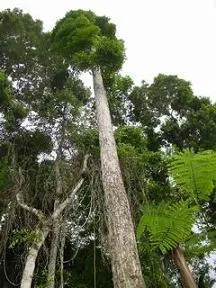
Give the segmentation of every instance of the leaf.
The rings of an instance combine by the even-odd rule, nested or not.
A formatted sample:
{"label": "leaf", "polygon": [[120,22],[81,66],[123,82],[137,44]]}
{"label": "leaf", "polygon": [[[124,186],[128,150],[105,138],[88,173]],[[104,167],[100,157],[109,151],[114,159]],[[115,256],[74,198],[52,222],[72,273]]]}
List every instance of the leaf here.
{"label": "leaf", "polygon": [[160,249],[163,254],[177,246],[180,243],[185,242],[190,235],[192,226],[194,222],[194,215],[197,210],[196,206],[189,208],[186,202],[182,201],[180,203],[174,204],[161,203],[160,205],[156,206],[154,205],[146,209],[145,213],[142,217],[139,223],[137,230],[137,238],[140,239],[146,230],[150,233],[150,241],[152,245],[153,249]]}
{"label": "leaf", "polygon": [[175,182],[179,185],[190,195],[194,198],[199,198],[197,199],[206,201],[209,197],[213,190],[214,186],[214,182],[216,179],[216,152],[212,151],[205,151],[197,154],[187,151],[179,155],[175,155],[172,159],[170,167],[170,172],[173,177]]}

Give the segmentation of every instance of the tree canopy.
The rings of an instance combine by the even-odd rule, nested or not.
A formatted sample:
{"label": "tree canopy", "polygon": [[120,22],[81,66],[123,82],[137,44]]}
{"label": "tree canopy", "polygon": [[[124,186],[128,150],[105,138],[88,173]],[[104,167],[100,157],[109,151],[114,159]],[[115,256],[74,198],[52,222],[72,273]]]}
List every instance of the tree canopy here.
{"label": "tree canopy", "polygon": [[110,23],[109,18],[97,16],[91,11],[76,10],[78,11],[69,11],[64,18],[58,21],[52,33],[53,45],[53,49],[60,52],[68,60],[70,64],[77,66],[80,70],[87,70],[99,65],[102,68],[108,68],[115,71],[121,68],[124,58],[124,46],[122,41],[117,39],[115,35],[116,29],[114,24]]}

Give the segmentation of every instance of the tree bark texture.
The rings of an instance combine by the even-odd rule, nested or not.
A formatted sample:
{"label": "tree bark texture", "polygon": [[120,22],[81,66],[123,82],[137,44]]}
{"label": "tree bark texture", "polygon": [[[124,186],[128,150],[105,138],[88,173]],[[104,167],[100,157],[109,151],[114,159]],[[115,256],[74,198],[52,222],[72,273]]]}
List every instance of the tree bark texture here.
{"label": "tree bark texture", "polygon": [[59,288],[63,288],[64,286],[64,272],[63,274],[64,270],[64,250],[66,238],[66,226],[64,222],[63,223],[63,224],[61,228],[60,239],[60,248],[59,252],[60,264],[60,284]]}
{"label": "tree bark texture", "polygon": [[35,243],[33,243],[28,252],[28,253],[25,265],[22,276],[21,284],[20,288],[31,288],[34,272],[36,261],[39,251],[45,240],[49,232],[49,228],[47,227],[46,227],[44,229],[40,231],[41,235],[40,239],[36,240]]}
{"label": "tree bark texture", "polygon": [[198,287],[195,281],[186,261],[182,250],[179,246],[173,250],[172,255],[174,262],[178,268],[180,273],[181,277],[182,284],[184,288],[196,288]]}
{"label": "tree bark texture", "polygon": [[60,222],[58,218],[55,220],[54,220],[52,232],[52,238],[51,242],[50,255],[48,267],[48,279],[47,288],[54,288],[55,286],[55,280],[56,264],[58,251],[59,241],[59,236],[61,227],[60,226]]}
{"label": "tree bark texture", "polygon": [[[48,279],[47,288],[54,288],[55,286],[55,281],[56,265],[58,250],[59,242],[59,238],[61,227],[61,222],[58,216],[57,218],[53,219],[52,231],[52,235],[50,251],[48,269]],[[62,154],[58,152],[56,162],[55,168],[56,184],[56,199],[54,205],[54,212],[59,206],[59,198],[62,194],[62,183],[61,178],[60,167],[61,159],[59,159],[59,154]],[[61,150],[61,145],[59,149]]]}
{"label": "tree bark texture", "polygon": [[101,166],[103,187],[105,195],[105,204],[106,208],[109,238],[109,243],[114,285],[115,288],[141,288],[146,287],[143,278],[139,259],[130,208],[129,203],[124,186],[120,168],[114,136],[109,107],[101,73],[99,67],[92,70],[93,75],[94,89],[95,94],[97,117],[97,121],[99,133],[100,147]]}

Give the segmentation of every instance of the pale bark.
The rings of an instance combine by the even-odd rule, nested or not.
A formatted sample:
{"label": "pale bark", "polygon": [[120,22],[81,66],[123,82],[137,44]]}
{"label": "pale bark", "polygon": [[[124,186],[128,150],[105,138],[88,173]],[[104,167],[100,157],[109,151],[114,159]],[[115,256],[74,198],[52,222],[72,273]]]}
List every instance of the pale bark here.
{"label": "pale bark", "polygon": [[59,219],[56,219],[53,224],[52,234],[52,238],[50,252],[50,257],[48,267],[48,279],[47,288],[54,288],[55,286],[55,277],[56,265],[58,249],[59,242],[60,228],[60,223]]}
{"label": "pale bark", "polygon": [[88,153],[86,156],[85,154],[83,168],[81,174],[82,176],[74,188],[70,193],[68,197],[60,204],[59,205],[51,217],[53,218],[51,219],[55,219],[59,217],[65,208],[69,206],[73,201],[75,197],[77,192],[78,192],[82,185],[84,181],[84,175],[86,171],[87,167],[87,162],[89,157]]}
{"label": "pale bark", "polygon": [[49,232],[49,228],[47,227],[46,227],[42,229],[44,230],[39,230],[40,235],[39,239],[35,241],[29,249],[25,265],[22,276],[21,284],[20,288],[31,288],[34,272],[36,260],[40,249],[44,242]]}
{"label": "pale bark", "polygon": [[64,269],[64,251],[66,236],[66,225],[63,223],[61,231],[60,240],[60,249],[59,253],[60,261],[60,284],[59,288],[63,288],[64,286],[64,277],[63,273]]}
{"label": "pale bark", "polygon": [[179,246],[173,250],[172,255],[174,262],[178,268],[181,276],[181,281],[184,288],[196,288],[198,287],[194,278],[191,271],[190,270],[186,261],[182,250]]}
{"label": "pale bark", "polygon": [[16,198],[19,205],[24,209],[34,214],[40,219],[42,219],[44,216],[44,214],[39,210],[33,207],[28,206],[25,202],[24,204],[22,193],[20,192],[19,192],[16,194]]}
{"label": "pale bark", "polygon": [[[51,246],[49,255],[48,274],[48,279],[47,288],[54,288],[55,286],[55,277],[56,265],[58,250],[59,241],[59,237],[61,226],[61,222],[59,218],[59,217],[53,219],[52,234]],[[60,169],[59,165],[60,163],[59,157],[57,156],[55,168],[56,184],[56,199],[54,205],[54,213],[59,206],[59,197],[61,196],[62,192],[62,185]]]}
{"label": "pale bark", "polygon": [[119,164],[116,146],[108,103],[100,70],[98,67],[93,70],[93,77],[96,105],[97,117],[97,121],[99,133],[102,179],[105,196],[105,202],[107,217],[109,237],[109,243],[114,285],[115,288],[143,288],[145,285],[143,278],[139,259],[130,208],[123,182]]}

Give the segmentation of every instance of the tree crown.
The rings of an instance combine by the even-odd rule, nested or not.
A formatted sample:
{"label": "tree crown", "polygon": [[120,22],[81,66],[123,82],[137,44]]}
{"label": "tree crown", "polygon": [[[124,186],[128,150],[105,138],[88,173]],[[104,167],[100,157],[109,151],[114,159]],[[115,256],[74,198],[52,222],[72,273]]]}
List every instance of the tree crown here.
{"label": "tree crown", "polygon": [[92,69],[95,66],[99,66],[102,68],[109,68],[115,71],[121,68],[124,58],[124,46],[122,40],[118,40],[115,35],[116,28],[114,24],[110,23],[109,17],[101,16],[97,16],[91,11],[76,10],[78,11],[70,11],[59,21],[57,23],[52,33],[53,48],[64,56],[69,62],[71,64],[82,70]]}

